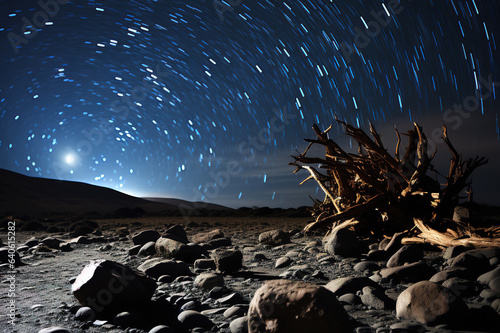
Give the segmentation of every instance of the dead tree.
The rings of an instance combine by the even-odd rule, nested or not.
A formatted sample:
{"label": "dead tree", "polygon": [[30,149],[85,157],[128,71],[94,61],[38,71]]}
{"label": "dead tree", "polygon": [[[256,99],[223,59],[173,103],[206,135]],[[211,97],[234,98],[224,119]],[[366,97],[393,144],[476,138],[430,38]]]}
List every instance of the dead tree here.
{"label": "dead tree", "polygon": [[[293,157],[294,161],[288,164],[296,166],[294,173],[304,169],[309,172],[309,176],[303,182],[314,179],[325,194],[324,201],[315,200],[311,211],[316,220],[305,227],[305,232],[324,231],[331,230],[347,220],[355,217],[359,223],[347,225],[362,233],[377,234],[406,230],[414,227],[414,217],[427,222],[432,226],[451,214],[459,199],[464,188],[468,186],[467,179],[476,168],[487,163],[486,159],[478,157],[464,161],[450,142],[445,125],[443,129],[443,140],[452,153],[451,163],[444,186],[427,174],[434,170],[432,162],[437,150],[428,155],[428,141],[422,129],[417,123],[404,135],[408,137],[405,154],[400,158],[400,150],[402,143],[402,134],[395,128],[397,139],[396,151],[393,156],[388,152],[374,126],[370,124],[371,137],[362,130],[336,118],[337,122],[343,125],[346,134],[358,143],[357,153],[348,153],[327,135],[332,126],[322,132],[317,125],[312,126],[316,134],[316,139],[305,139],[309,144],[303,153]],[[311,157],[307,154],[315,144],[325,147],[325,157]],[[320,172],[315,165],[326,172]]]}

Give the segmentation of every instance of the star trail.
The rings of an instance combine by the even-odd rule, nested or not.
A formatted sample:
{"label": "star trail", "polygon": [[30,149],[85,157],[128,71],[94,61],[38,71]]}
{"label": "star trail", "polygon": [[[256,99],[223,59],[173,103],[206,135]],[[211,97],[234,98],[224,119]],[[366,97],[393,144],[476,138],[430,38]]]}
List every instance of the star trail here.
{"label": "star trail", "polygon": [[[37,1],[0,0],[0,167],[33,176],[86,182],[119,190],[135,195],[174,197],[194,201],[203,200],[237,207],[258,205],[286,207],[311,204],[308,196],[318,193],[315,185],[298,187],[305,174],[293,175],[289,156],[305,149],[304,138],[312,138],[312,124],[331,125],[334,115],[365,128],[371,122],[389,133],[389,127],[409,128],[412,121],[430,122],[431,130],[445,123],[455,133],[463,133],[479,142],[470,148],[471,154],[496,154],[499,150],[498,98],[499,68],[500,2],[495,0],[390,0],[358,1],[314,0],[304,1],[224,0]],[[341,136],[342,129],[335,125],[331,137]],[[486,125],[466,132],[471,123]],[[438,134],[429,136],[439,146]]]}

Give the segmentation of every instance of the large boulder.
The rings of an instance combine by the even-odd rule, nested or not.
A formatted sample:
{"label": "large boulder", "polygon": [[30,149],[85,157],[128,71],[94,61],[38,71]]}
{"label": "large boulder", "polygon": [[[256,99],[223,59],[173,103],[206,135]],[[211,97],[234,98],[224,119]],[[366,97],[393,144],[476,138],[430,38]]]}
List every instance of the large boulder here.
{"label": "large boulder", "polygon": [[146,261],[139,266],[138,270],[146,274],[147,275],[156,279],[163,275],[168,275],[174,277],[182,276],[191,275],[191,272],[189,268],[188,264],[181,261],[176,261],[168,259],[157,258],[153,258]]}
{"label": "large boulder", "polygon": [[431,323],[433,324],[452,320],[464,312],[468,308],[461,299],[456,297],[452,291],[436,283],[428,281],[421,281],[409,287],[399,295],[396,305],[396,314],[398,318],[417,321],[423,324]]}
{"label": "large boulder", "polygon": [[290,235],[287,233],[281,230],[273,230],[265,232],[264,232],[259,235],[259,243],[260,243],[273,246],[277,246],[285,244],[290,243]]}
{"label": "large boulder", "polygon": [[126,311],[143,308],[149,304],[156,287],[155,281],[147,277],[143,273],[138,273],[123,265],[112,261],[104,260],[93,261],[84,268],[72,286],[72,290],[73,294],[82,305],[90,307],[97,313],[105,317],[109,316],[113,316],[121,312]]}
{"label": "large boulder", "polygon": [[353,331],[353,325],[344,309],[333,293],[323,287],[299,281],[281,280],[272,280],[267,282],[257,290],[250,304],[248,315],[248,332],[253,333],[261,332],[276,333],[321,333],[334,331],[340,333]]}
{"label": "large boulder", "polygon": [[221,249],[217,249],[212,252],[212,257],[215,263],[217,271],[224,273],[233,273],[237,271],[242,268],[242,264],[243,256],[240,250],[235,250]]}
{"label": "large boulder", "polygon": [[160,234],[155,230],[143,230],[133,235],[132,238],[134,245],[144,245],[148,243],[149,242],[155,242],[160,238]]}
{"label": "large boulder", "polygon": [[362,251],[362,245],[358,238],[356,233],[351,230],[346,228],[342,228],[334,232],[326,239],[326,243],[324,247],[324,251],[332,255],[336,255],[344,257],[357,257],[361,255]]}
{"label": "large boulder", "polygon": [[193,263],[197,259],[201,258],[203,253],[202,249],[197,245],[189,245],[170,238],[161,237],[156,241],[155,246],[156,253],[166,258],[176,259],[191,263]]}

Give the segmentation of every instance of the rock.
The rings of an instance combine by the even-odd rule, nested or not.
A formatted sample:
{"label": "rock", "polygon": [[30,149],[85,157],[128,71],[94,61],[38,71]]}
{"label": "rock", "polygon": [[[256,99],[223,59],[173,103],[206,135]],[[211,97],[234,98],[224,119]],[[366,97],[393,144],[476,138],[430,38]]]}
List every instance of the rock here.
{"label": "rock", "polygon": [[11,248],[6,247],[2,247],[4,248],[0,248],[0,264],[10,263],[11,260],[14,259],[14,263],[15,267],[17,267],[24,264],[21,261],[19,254],[17,251],[12,252]]}
{"label": "rock", "polygon": [[436,275],[436,270],[423,262],[416,262],[418,263],[408,264],[408,265],[382,269],[380,272],[380,274],[385,281],[391,281],[394,285],[402,282],[409,282],[413,283],[431,278],[435,273]]}
{"label": "rock", "polygon": [[186,329],[192,329],[197,327],[201,327],[210,331],[214,324],[209,318],[202,314],[196,311],[192,310],[188,310],[180,313],[177,318],[182,324]]}
{"label": "rock", "polygon": [[164,325],[159,325],[154,327],[147,333],[176,333],[176,331],[169,327]]}
{"label": "rock", "polygon": [[367,286],[362,289],[363,293],[361,297],[362,303],[371,308],[379,310],[385,310],[394,309],[395,302],[387,296],[384,292],[384,290],[379,287],[378,288]]}
{"label": "rock", "polygon": [[161,238],[166,238],[174,240],[185,244],[189,243],[186,233],[183,226],[181,225],[174,225],[166,230],[162,235]]}
{"label": "rock", "polygon": [[275,268],[278,269],[289,266],[292,262],[292,261],[289,257],[286,256],[278,258],[275,264]]}
{"label": "rock", "polygon": [[230,323],[229,328],[231,332],[232,333],[248,333],[248,319],[245,315],[244,317],[242,317],[235,319]]}
{"label": "rock", "polygon": [[142,245],[136,245],[132,247],[128,250],[128,254],[131,255],[137,255],[139,251],[142,247]]}
{"label": "rock", "polygon": [[343,228],[333,233],[327,238],[326,243],[324,249],[328,254],[341,256],[344,257],[358,257],[362,254],[361,243],[358,239],[356,232],[353,231],[346,228]]}
{"label": "rock", "polygon": [[227,238],[219,238],[211,240],[206,244],[212,248],[227,247],[232,245],[231,239]]}
{"label": "rock", "polygon": [[201,273],[201,274],[197,276],[194,282],[194,286],[202,289],[209,290],[213,289],[215,287],[220,287],[224,286],[224,279],[222,274],[210,273]]}
{"label": "rock", "polygon": [[166,258],[178,259],[186,262],[193,263],[197,259],[202,258],[202,250],[197,245],[195,246],[188,245],[182,242],[169,238],[164,238],[162,237],[157,240],[155,245],[156,253]]}
{"label": "rock", "polygon": [[456,296],[463,297],[472,296],[473,288],[473,282],[469,280],[463,279],[457,277],[453,277],[453,278],[448,279],[442,283],[442,286],[447,288],[453,292]]}
{"label": "rock", "polygon": [[485,288],[487,289],[483,289],[479,295],[479,296],[487,302],[491,303],[495,300],[500,298],[500,292],[494,290],[489,288]]}
{"label": "rock", "polygon": [[396,305],[396,317],[409,320],[413,320],[423,324],[433,324],[443,322],[447,320],[452,320],[454,316],[460,315],[467,307],[463,301],[455,296],[450,290],[436,283],[428,281],[421,281],[409,287],[399,295]]}
{"label": "rock", "polygon": [[154,255],[156,252],[155,245],[156,243],[152,241],[150,241],[143,245],[138,252],[139,255],[145,256]]}
{"label": "rock", "polygon": [[467,249],[465,246],[460,246],[454,246],[446,248],[443,254],[443,259],[447,260],[451,259],[464,252],[468,250]]}
{"label": "rock", "polygon": [[267,282],[257,290],[250,304],[248,315],[248,331],[252,333],[262,332],[291,333],[298,332],[319,333],[330,332],[334,327],[336,332],[352,332],[354,328],[347,314],[333,293],[323,287],[298,281],[280,280],[272,280]]}
{"label": "rock", "polygon": [[249,307],[245,305],[234,305],[226,310],[223,314],[224,318],[239,317],[245,315],[247,312]]}
{"label": "rock", "polygon": [[41,243],[52,249],[58,249],[60,244],[64,242],[63,241],[55,238],[49,237],[47,237],[41,241]]}
{"label": "rock", "polygon": [[462,278],[465,279],[471,279],[473,278],[473,274],[466,268],[457,266],[457,267],[448,268],[433,275],[429,280],[432,282],[441,283],[451,278],[456,277]]}
{"label": "rock", "polygon": [[156,279],[163,275],[168,275],[174,277],[189,275],[192,275],[188,265],[184,262],[171,260],[167,259],[157,258],[153,258],[146,261],[139,266],[138,270],[146,274],[151,277],[156,278]]}
{"label": "rock", "polygon": [[390,333],[421,333],[426,331],[426,328],[422,325],[409,322],[399,322],[401,323],[397,323],[390,325]]}
{"label": "rock", "polygon": [[496,312],[500,314],[500,298],[495,300],[494,300],[491,305],[491,306]]}
{"label": "rock", "polygon": [[496,277],[490,281],[488,285],[491,289],[495,291],[500,292],[500,277]]}
{"label": "rock", "polygon": [[367,286],[377,287],[378,285],[373,281],[366,277],[346,277],[344,278],[338,278],[329,282],[325,287],[327,289],[337,296],[340,296],[349,293],[355,293],[360,290]]}
{"label": "rock", "polygon": [[472,255],[477,255],[487,257],[485,258],[489,259],[500,256],[500,247],[494,247],[490,248],[480,248],[467,251],[467,253],[471,254]]}
{"label": "rock", "polygon": [[243,256],[240,250],[217,249],[212,253],[212,257],[215,262],[216,267],[217,271],[224,273],[233,273],[238,271],[242,266],[242,262]]}
{"label": "rock", "polygon": [[457,206],[454,208],[453,221],[461,223],[469,223],[470,219],[470,212],[468,208],[461,206]]}
{"label": "rock", "polygon": [[341,304],[345,304],[354,305],[358,304],[361,302],[360,297],[353,293],[348,293],[339,297],[338,299]]}
{"label": "rock", "polygon": [[500,267],[498,267],[481,275],[477,278],[477,281],[482,284],[486,285],[490,283],[490,281],[498,277],[500,277]]}
{"label": "rock", "polygon": [[192,238],[192,242],[197,244],[202,243],[206,243],[212,240],[225,237],[224,236],[224,234],[221,229],[215,229],[209,232],[195,234]]}
{"label": "rock", "polygon": [[33,247],[39,244],[39,240],[34,237],[31,238],[27,241],[24,243],[29,247]]}
{"label": "rock", "polygon": [[281,230],[272,230],[270,231],[264,232],[259,235],[259,243],[265,244],[273,246],[277,246],[285,244],[290,243],[290,235],[287,233]]}
{"label": "rock", "polygon": [[114,315],[121,312],[130,310],[143,308],[149,304],[152,296],[156,288],[156,283],[151,279],[141,273],[137,273],[131,269],[121,264],[112,261],[104,260],[93,261],[84,268],[72,286],[72,290],[73,294],[80,303],[93,309],[96,313],[106,315]]}
{"label": "rock", "polygon": [[256,253],[254,256],[254,260],[256,261],[260,261],[271,260],[269,259],[264,255],[266,254],[260,253]]}
{"label": "rock", "polygon": [[181,311],[192,310],[199,311],[200,309],[200,304],[198,301],[192,300],[183,304],[180,309]]}
{"label": "rock", "polygon": [[240,304],[246,302],[242,295],[236,292],[237,293],[232,293],[226,296],[221,297],[216,300],[216,303],[222,305],[231,305]]}
{"label": "rock", "polygon": [[120,227],[115,231],[116,233],[119,237],[123,237],[129,235],[129,231],[127,227]]}
{"label": "rock", "polygon": [[75,315],[75,319],[79,321],[94,321],[96,317],[94,310],[93,310],[89,307],[86,306],[79,308]]}
{"label": "rock", "polygon": [[380,270],[380,266],[375,262],[373,261],[363,261],[358,263],[354,266],[354,270],[361,273],[366,272],[371,273],[375,271]]}
{"label": "rock", "polygon": [[197,269],[211,269],[215,270],[216,268],[215,261],[212,259],[197,259],[194,263],[194,268]]}
{"label": "rock", "polygon": [[126,328],[127,327],[131,327],[137,324],[139,318],[138,318],[134,315],[128,312],[121,312],[115,316],[113,320],[113,324],[117,326]]}
{"label": "rock", "polygon": [[464,267],[470,270],[474,273],[476,277],[486,272],[491,269],[489,264],[489,260],[485,256],[480,253],[476,253],[469,251],[467,251],[462,253],[456,257],[451,261],[450,267]]}
{"label": "rock", "polygon": [[143,245],[149,242],[155,242],[160,238],[160,234],[155,230],[143,230],[133,235],[132,238],[134,245]]}
{"label": "rock", "polygon": [[160,275],[162,276],[158,277],[157,282],[162,283],[169,283],[173,281],[174,281],[175,278],[169,275]]}
{"label": "rock", "polygon": [[70,333],[70,331],[64,328],[60,327],[49,327],[51,328],[46,328],[39,331],[37,332],[40,333]]}
{"label": "rock", "polygon": [[202,314],[210,316],[211,315],[215,315],[222,314],[229,308],[225,307],[220,308],[210,309],[209,309],[201,311]]}
{"label": "rock", "polygon": [[424,253],[421,247],[417,245],[406,245],[402,247],[393,255],[391,257],[387,263],[387,267],[393,267],[402,266],[406,263],[412,263],[420,261],[424,257]]}

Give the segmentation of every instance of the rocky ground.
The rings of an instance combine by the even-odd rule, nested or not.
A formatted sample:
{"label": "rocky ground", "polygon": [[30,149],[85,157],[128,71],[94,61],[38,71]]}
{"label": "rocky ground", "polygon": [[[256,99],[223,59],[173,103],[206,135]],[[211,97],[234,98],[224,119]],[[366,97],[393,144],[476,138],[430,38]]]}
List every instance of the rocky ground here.
{"label": "rocky ground", "polygon": [[[427,246],[401,246],[397,236],[392,240],[360,242],[347,229],[324,240],[320,237],[305,237],[300,231],[307,222],[305,218],[198,218],[187,222],[181,218],[156,218],[105,220],[78,223],[58,222],[46,231],[28,231],[47,227],[35,225],[16,229],[16,245],[22,264],[15,268],[15,297],[9,297],[8,292],[12,276],[7,264],[0,265],[0,332],[38,333],[91,332],[248,332],[272,331],[287,332],[440,332],[463,331],[498,332],[500,305],[500,249],[473,250],[462,248],[450,248],[445,251]],[[15,325],[9,324],[8,305],[13,298],[16,305]],[[76,279],[91,260],[104,260],[89,267],[86,274]],[[3,244],[7,243],[7,229],[0,233]],[[6,249],[0,251],[0,261],[6,262]]]}

